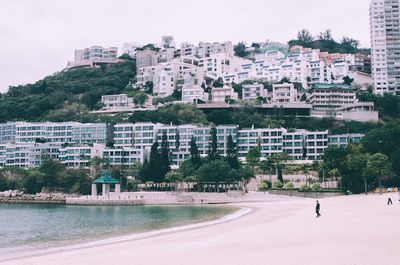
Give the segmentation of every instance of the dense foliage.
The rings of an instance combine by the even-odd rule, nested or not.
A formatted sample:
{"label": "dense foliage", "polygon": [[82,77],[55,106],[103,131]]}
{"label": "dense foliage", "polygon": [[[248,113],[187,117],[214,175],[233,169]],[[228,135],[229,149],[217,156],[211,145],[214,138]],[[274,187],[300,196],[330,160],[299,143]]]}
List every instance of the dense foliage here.
{"label": "dense foliage", "polygon": [[51,191],[58,191],[71,193],[86,194],[90,193],[90,187],[91,179],[85,170],[81,169],[66,169],[60,162],[50,159],[45,159],[44,163],[39,167],[34,169],[4,168],[0,170],[0,191],[12,189],[17,189],[22,190],[26,193],[33,194],[39,192],[43,189]]}
{"label": "dense foliage", "polygon": [[114,65],[97,68],[81,68],[63,71],[47,77],[33,84],[14,87],[10,87],[8,92],[1,95],[0,102],[0,122],[19,120],[37,121],[42,120],[49,120],[64,121],[68,119],[74,120],[78,117],[85,114],[90,110],[99,108],[98,104],[102,95],[117,94],[123,92],[128,83],[136,74],[135,60],[125,60]]}
{"label": "dense foliage", "polygon": [[344,189],[350,190],[354,192],[361,192],[379,187],[382,184],[386,186],[400,186],[400,122],[390,122],[377,128],[370,130],[362,140],[361,144],[354,145],[350,145],[346,148],[332,146],[325,151],[323,159],[322,167],[329,175],[333,175],[337,177],[341,177]]}
{"label": "dense foliage", "polygon": [[232,137],[228,137],[227,145],[229,146],[227,156],[223,157],[218,153],[217,144],[216,131],[214,127],[210,134],[211,142],[208,153],[207,158],[201,158],[194,138],[191,139],[190,146],[190,157],[180,165],[179,170],[171,171],[168,156],[167,154],[171,155],[170,148],[167,144],[167,138],[165,133],[163,136],[163,142],[160,149],[157,142],[152,145],[149,161],[146,160],[141,168],[137,177],[141,182],[146,183],[146,186],[150,184],[152,189],[176,189],[178,183],[183,182],[188,183],[187,188],[191,183],[191,188],[200,191],[222,191],[220,184],[228,184],[237,188],[244,188],[251,178],[254,177],[254,172],[250,167],[241,165],[238,159],[236,144],[233,142]]}
{"label": "dense foliage", "polygon": [[331,30],[327,30],[321,33],[314,37],[307,29],[303,29],[298,32],[297,38],[289,41],[289,46],[291,47],[295,45],[300,45],[308,48],[319,49],[324,52],[335,53],[355,53],[360,52],[365,53],[369,53],[369,50],[359,49],[360,44],[359,41],[348,37],[344,37],[340,42],[335,41],[332,35]]}

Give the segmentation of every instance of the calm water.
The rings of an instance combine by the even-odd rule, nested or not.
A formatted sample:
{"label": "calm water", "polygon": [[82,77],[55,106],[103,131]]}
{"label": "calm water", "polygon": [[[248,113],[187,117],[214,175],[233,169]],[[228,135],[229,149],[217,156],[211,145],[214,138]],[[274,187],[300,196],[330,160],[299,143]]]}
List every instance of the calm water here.
{"label": "calm water", "polygon": [[52,205],[12,205],[0,204],[0,253],[6,253],[17,249],[44,248],[54,246],[64,245],[131,233],[147,231],[168,227],[210,220],[231,213],[234,209],[217,207],[200,207],[178,206],[165,207],[147,206],[123,207],[91,206],[86,207],[78,206]]}

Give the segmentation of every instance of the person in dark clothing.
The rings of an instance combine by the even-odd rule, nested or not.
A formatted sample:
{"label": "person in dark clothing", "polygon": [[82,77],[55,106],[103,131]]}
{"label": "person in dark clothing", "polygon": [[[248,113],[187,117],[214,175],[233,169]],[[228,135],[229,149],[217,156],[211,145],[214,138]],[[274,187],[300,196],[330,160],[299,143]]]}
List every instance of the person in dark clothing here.
{"label": "person in dark clothing", "polygon": [[388,204],[392,205],[393,204],[392,201],[391,194],[389,190],[388,192],[388,198],[387,205],[390,205]]}
{"label": "person in dark clothing", "polygon": [[316,208],[315,208],[317,216],[316,215],[317,218],[321,216],[320,211],[320,204],[318,200],[316,202]]}

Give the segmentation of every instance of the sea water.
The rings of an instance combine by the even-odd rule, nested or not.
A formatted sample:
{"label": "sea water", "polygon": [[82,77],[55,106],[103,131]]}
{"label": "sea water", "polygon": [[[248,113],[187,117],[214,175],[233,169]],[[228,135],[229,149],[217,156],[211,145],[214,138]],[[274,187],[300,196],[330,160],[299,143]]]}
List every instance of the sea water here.
{"label": "sea water", "polygon": [[40,249],[57,246],[62,246],[129,234],[156,230],[164,228],[213,220],[233,212],[234,208],[224,207],[190,206],[84,206],[13,204],[0,204],[0,253],[7,253],[22,249]]}

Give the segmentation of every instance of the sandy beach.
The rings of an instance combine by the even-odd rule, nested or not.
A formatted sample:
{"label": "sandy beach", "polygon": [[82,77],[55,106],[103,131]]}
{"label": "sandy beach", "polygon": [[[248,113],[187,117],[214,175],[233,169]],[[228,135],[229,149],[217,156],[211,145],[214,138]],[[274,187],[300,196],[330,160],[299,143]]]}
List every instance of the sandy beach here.
{"label": "sandy beach", "polygon": [[51,264],[58,265],[70,264],[77,265],[89,264],[104,265],[111,264],[188,265],[221,264],[288,264],[361,265],[374,264],[396,265],[400,264],[398,254],[400,247],[400,205],[396,197],[392,206],[386,206],[386,195],[357,195],[320,199],[322,217],[317,219],[315,215],[315,199],[287,198],[273,202],[239,204],[244,208],[253,210],[238,218],[194,229],[179,230],[141,239],[135,238],[98,243],[80,248],[61,248],[50,250],[46,253],[38,251],[29,253],[29,257],[0,257],[0,264],[15,265]]}

